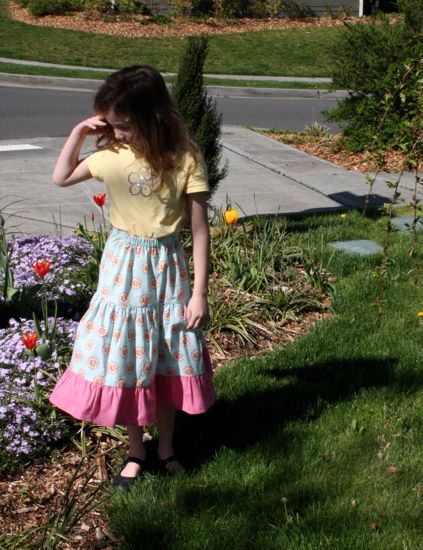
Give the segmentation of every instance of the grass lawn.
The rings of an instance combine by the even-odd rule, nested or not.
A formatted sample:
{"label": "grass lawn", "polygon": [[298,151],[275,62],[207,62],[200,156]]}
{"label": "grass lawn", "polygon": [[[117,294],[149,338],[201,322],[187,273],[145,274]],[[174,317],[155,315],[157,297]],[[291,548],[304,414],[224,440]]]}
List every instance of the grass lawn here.
{"label": "grass lawn", "polygon": [[[105,35],[33,26],[12,20],[9,13],[6,0],[0,0],[0,56],[21,59],[27,59],[47,62],[85,66],[115,68],[136,63],[149,63],[166,72],[176,72],[185,41],[182,37],[162,38],[121,38]],[[217,35],[210,36],[210,49],[205,68],[205,73],[230,74],[305,76],[312,77],[329,75],[330,65],[328,50],[334,46],[339,28],[333,27],[312,27],[314,28],[278,30]]]}
{"label": "grass lawn", "polygon": [[[219,401],[204,417],[180,416],[177,440],[180,456],[193,466],[193,474],[177,478],[147,475],[127,497],[114,496],[109,508],[111,527],[122,540],[121,549],[149,548],[194,549],[323,549],[391,550],[423,548],[423,456],[422,451],[423,419],[422,323],[416,312],[422,309],[422,285],[412,283],[410,258],[411,234],[393,233],[390,239],[391,274],[385,296],[381,326],[376,329],[374,304],[380,292],[376,268],[381,265],[382,255],[368,257],[348,256],[327,247],[327,242],[352,239],[371,239],[383,244],[386,220],[383,216],[364,217],[359,213],[350,213],[343,219],[338,214],[288,221],[289,240],[315,251],[315,278],[325,266],[335,275],[333,317],[317,325],[305,336],[285,348],[260,358],[238,360],[219,371],[215,378]],[[419,244],[418,257],[421,262],[422,250]]]}
{"label": "grass lawn", "polygon": [[[72,69],[64,69],[51,67],[15,64],[16,63],[4,63],[0,62],[0,72],[11,74],[38,75],[44,76],[104,80],[111,72]],[[305,89],[328,90],[328,83],[297,82],[293,81],[287,82],[252,80],[239,80],[210,77],[204,77],[205,85],[214,86],[222,86],[243,87],[248,88],[252,87],[257,88]],[[166,76],[165,81],[171,84],[176,79],[172,76]]]}

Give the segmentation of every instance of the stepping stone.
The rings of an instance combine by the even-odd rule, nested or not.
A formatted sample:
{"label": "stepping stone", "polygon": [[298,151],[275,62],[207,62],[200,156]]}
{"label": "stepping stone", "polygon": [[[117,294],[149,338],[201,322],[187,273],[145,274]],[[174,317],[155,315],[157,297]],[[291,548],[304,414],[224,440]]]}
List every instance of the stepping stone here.
{"label": "stepping stone", "polygon": [[[391,219],[391,223],[401,232],[411,231],[414,219],[414,217],[410,216],[404,216],[402,217],[395,217]],[[416,230],[419,231],[423,229],[423,223],[419,220],[416,225]]]}
{"label": "stepping stone", "polygon": [[376,243],[370,240],[353,240],[349,241],[343,241],[328,243],[330,247],[343,251],[348,254],[355,255],[366,256],[383,252],[383,248]]}

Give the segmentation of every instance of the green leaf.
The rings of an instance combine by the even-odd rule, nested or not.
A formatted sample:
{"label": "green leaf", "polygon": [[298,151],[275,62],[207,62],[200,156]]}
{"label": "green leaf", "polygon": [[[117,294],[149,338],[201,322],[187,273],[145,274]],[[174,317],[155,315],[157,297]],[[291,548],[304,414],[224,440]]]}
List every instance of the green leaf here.
{"label": "green leaf", "polygon": [[12,287],[8,287],[6,290],[6,295],[8,300],[12,300],[13,298],[19,291],[18,289]]}

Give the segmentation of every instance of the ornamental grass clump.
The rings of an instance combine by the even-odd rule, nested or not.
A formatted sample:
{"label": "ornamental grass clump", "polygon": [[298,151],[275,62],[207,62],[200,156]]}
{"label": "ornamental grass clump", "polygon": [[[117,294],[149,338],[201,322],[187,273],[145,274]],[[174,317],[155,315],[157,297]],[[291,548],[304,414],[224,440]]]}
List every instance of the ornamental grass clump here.
{"label": "ornamental grass clump", "polygon": [[217,225],[211,228],[211,266],[209,299],[210,307],[210,319],[207,329],[207,334],[219,352],[223,354],[224,343],[232,342],[229,346],[246,344],[258,348],[264,339],[271,342],[287,322],[296,321],[303,312],[320,311],[327,306],[328,293],[321,288],[315,288],[308,279],[305,267],[307,259],[302,251],[292,240],[286,231],[286,221],[281,218],[269,217],[258,217],[248,220],[234,222],[233,209],[227,209],[222,223],[219,215]]}

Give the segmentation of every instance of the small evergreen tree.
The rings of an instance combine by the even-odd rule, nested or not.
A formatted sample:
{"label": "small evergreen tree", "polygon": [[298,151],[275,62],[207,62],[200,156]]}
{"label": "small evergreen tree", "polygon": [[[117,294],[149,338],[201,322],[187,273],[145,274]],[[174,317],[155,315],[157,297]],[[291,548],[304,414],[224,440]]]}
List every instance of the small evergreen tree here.
{"label": "small evergreen tree", "polygon": [[227,161],[222,167],[221,158],[222,154],[221,131],[222,115],[217,112],[216,102],[208,97],[206,88],[204,84],[203,73],[204,65],[208,50],[208,40],[206,36],[188,37],[187,45],[182,57],[172,92],[172,96],[176,106],[185,118],[190,132],[193,138],[199,146],[203,154],[207,168],[211,195],[215,192],[220,181],[227,175]]}

